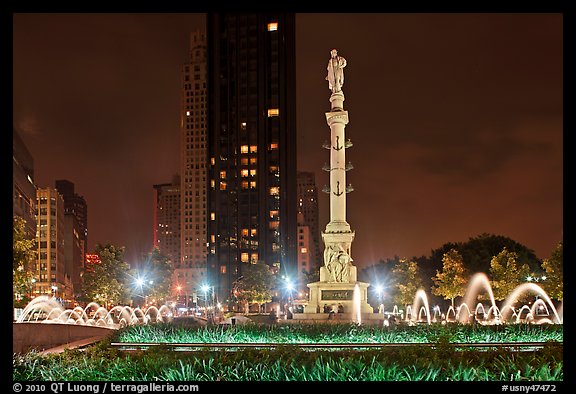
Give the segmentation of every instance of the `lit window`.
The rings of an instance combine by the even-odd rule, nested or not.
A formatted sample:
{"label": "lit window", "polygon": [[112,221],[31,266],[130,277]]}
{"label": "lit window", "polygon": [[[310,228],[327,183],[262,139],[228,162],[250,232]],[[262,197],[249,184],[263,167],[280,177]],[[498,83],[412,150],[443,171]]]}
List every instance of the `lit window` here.
{"label": "lit window", "polygon": [[250,148],[250,153],[254,153],[257,152],[257,145],[251,145]]}
{"label": "lit window", "polygon": [[240,152],[243,153],[248,153],[248,145],[242,145],[240,149]]}
{"label": "lit window", "polygon": [[257,162],[257,158],[253,157],[250,158],[250,163],[251,165],[255,165]]}
{"label": "lit window", "polygon": [[255,189],[256,187],[256,181],[250,181],[250,187],[251,189]]}
{"label": "lit window", "polygon": [[215,242],[215,236],[213,233],[211,236],[211,242]]}
{"label": "lit window", "polygon": [[248,262],[249,260],[249,254],[245,252],[241,253],[241,261],[244,262]]}
{"label": "lit window", "polygon": [[226,274],[227,270],[226,269],[226,265],[221,265],[220,268],[220,273],[222,274]]}
{"label": "lit window", "polygon": [[213,157],[211,157],[211,164],[214,165],[215,163],[215,158]]}
{"label": "lit window", "polygon": [[246,228],[242,229],[241,232],[242,236],[248,236],[248,229]]}
{"label": "lit window", "polygon": [[307,249],[306,247],[302,247],[300,250],[300,253],[304,254],[307,253]]}
{"label": "lit window", "polygon": [[259,254],[255,253],[251,255],[251,261],[253,264],[257,263],[258,259],[258,255]]}
{"label": "lit window", "polygon": [[279,189],[281,188],[277,187],[270,187],[270,195],[279,195]]}
{"label": "lit window", "polygon": [[250,172],[250,176],[256,176],[256,169],[251,169]]}
{"label": "lit window", "polygon": [[250,232],[251,236],[256,236],[257,234],[257,230],[255,229],[251,229]]}
{"label": "lit window", "polygon": [[277,221],[273,221],[269,222],[269,228],[272,229],[277,229],[279,226],[279,222]]}
{"label": "lit window", "polygon": [[248,159],[247,157],[243,157],[242,159],[241,157],[241,165],[248,165]]}
{"label": "lit window", "polygon": [[271,211],[270,212],[270,218],[274,218],[278,216],[279,212],[278,210],[273,210]]}
{"label": "lit window", "polygon": [[278,22],[271,22],[270,24],[269,22],[267,26],[268,30],[269,31],[277,31],[278,29]]}
{"label": "lit window", "polygon": [[241,188],[244,189],[248,189],[248,181],[242,181],[241,184]]}
{"label": "lit window", "polygon": [[277,108],[270,108],[272,109],[268,109],[268,117],[275,117],[279,116],[279,109]]}
{"label": "lit window", "polygon": [[271,143],[270,146],[270,150],[274,150],[278,149],[278,143]]}
{"label": "lit window", "polygon": [[249,172],[248,169],[245,169],[241,170],[241,177],[248,177]]}
{"label": "lit window", "polygon": [[224,170],[220,171],[220,177],[221,179],[225,179],[226,177],[226,172],[227,171]]}
{"label": "lit window", "polygon": [[211,188],[214,189],[215,185],[215,180],[212,179],[210,182],[211,184]]}
{"label": "lit window", "polygon": [[190,111],[186,111],[186,116],[190,116]]}
{"label": "lit window", "polygon": [[213,212],[211,212],[210,216],[212,221],[216,220],[215,219],[215,213]]}
{"label": "lit window", "polygon": [[220,182],[220,190],[226,190],[227,188],[227,183],[225,182]]}
{"label": "lit window", "polygon": [[246,122],[242,122],[241,124],[241,128],[242,130],[246,130],[247,124]]}

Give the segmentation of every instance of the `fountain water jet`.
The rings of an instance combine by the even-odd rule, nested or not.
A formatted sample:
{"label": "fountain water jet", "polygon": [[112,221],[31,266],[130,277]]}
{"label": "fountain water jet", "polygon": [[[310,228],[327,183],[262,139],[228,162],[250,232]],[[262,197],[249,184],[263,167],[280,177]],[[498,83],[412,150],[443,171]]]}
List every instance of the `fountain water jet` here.
{"label": "fountain water jet", "polygon": [[[430,324],[431,322],[430,310],[426,293],[423,289],[420,289],[416,292],[410,314],[411,318],[411,322],[417,322],[420,318],[420,311],[419,313],[420,303],[421,303],[427,318],[427,323]],[[418,314],[418,317],[415,316]]]}
{"label": "fountain water jet", "polygon": [[512,305],[518,301],[520,295],[528,291],[532,291],[545,300],[548,305],[550,305],[555,317],[558,324],[562,324],[562,320],[559,315],[554,305],[549,297],[545,291],[538,285],[534,283],[523,283],[515,288],[508,296],[504,302],[503,306],[501,310],[501,318],[504,322],[508,317],[508,311],[513,309]]}
{"label": "fountain water jet", "polygon": [[354,320],[357,324],[361,324],[361,295],[360,288],[358,284],[356,284],[354,288],[353,295],[353,316]]}
{"label": "fountain water jet", "polygon": [[[65,309],[54,297],[44,296],[39,296],[30,301],[16,321],[16,323],[32,322],[43,323],[52,323],[103,326],[110,328],[117,328],[135,324],[145,324],[157,322],[166,322],[172,314],[170,307],[166,305],[159,307],[151,306],[144,311],[139,308],[134,309],[128,306],[115,306],[109,311],[95,302],[90,302],[85,308],[77,307],[70,309]],[[116,323],[114,317],[118,320]]]}
{"label": "fountain water jet", "polygon": [[[489,280],[486,274],[482,273],[477,273],[472,276],[468,285],[467,290],[464,297],[463,304],[467,305],[472,305],[476,301],[479,294],[483,288],[488,294],[492,308],[493,307],[492,311],[497,311],[496,303],[491,285]],[[463,317],[458,315],[460,322],[468,321],[469,314]],[[490,316],[488,315],[484,317],[487,319]]]}

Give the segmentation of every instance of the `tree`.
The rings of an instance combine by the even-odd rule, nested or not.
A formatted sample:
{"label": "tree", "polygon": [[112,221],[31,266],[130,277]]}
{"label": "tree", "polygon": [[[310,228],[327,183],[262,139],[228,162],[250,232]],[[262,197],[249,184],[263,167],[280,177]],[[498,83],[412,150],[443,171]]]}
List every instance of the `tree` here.
{"label": "tree", "polygon": [[530,273],[530,268],[526,263],[519,267],[517,262],[518,256],[516,252],[510,251],[505,248],[497,255],[492,258],[490,268],[491,286],[494,294],[494,298],[498,300],[503,300],[518,286],[525,281],[525,279]]}
{"label": "tree", "polygon": [[549,259],[545,259],[542,264],[542,268],[545,272],[546,279],[543,282],[543,287],[550,298],[558,300],[563,300],[563,243],[562,241],[558,243],[556,248],[552,253]]}
{"label": "tree", "polygon": [[435,285],[432,289],[432,293],[435,295],[444,297],[446,299],[450,299],[453,307],[454,307],[454,299],[465,294],[468,281],[462,257],[456,249],[450,249],[443,257],[443,267],[442,272],[437,271],[436,276],[432,277]]}
{"label": "tree", "polygon": [[147,257],[143,267],[142,268],[143,274],[148,280],[148,284],[146,284],[146,295],[154,299],[159,303],[170,296],[172,279],[172,275],[174,270],[172,262],[166,255],[162,254],[159,248],[154,247]]}
{"label": "tree", "polygon": [[412,304],[417,291],[423,287],[423,281],[420,275],[419,268],[416,262],[412,261],[408,261],[402,258],[392,271],[394,278],[396,292],[394,298],[394,302],[397,304],[406,306]]}
{"label": "tree", "polygon": [[275,276],[266,263],[260,261],[255,264],[246,264],[243,268],[243,276],[242,280],[237,281],[237,285],[235,291],[237,300],[245,304],[246,311],[248,311],[248,307],[250,303],[257,303],[259,306],[272,300],[273,290],[275,283]]}
{"label": "tree", "polygon": [[[536,273],[541,270],[541,262],[537,257],[534,252],[523,245],[505,236],[483,233],[478,236],[469,238],[467,242],[448,243],[439,248],[432,251],[430,259],[430,264],[435,265],[440,262],[444,254],[451,249],[455,249],[459,252],[463,259],[464,265],[468,271],[472,274],[480,272],[489,273],[492,258],[502,251],[505,247],[508,251],[517,253],[517,259],[527,264],[532,271]],[[439,269],[438,265],[435,269]]]}
{"label": "tree", "polygon": [[13,220],[13,305],[16,307],[22,307],[29,301],[33,283],[32,264],[34,260],[35,254],[34,248],[36,240],[27,238],[26,233],[26,221],[22,218],[14,215]]}
{"label": "tree", "polygon": [[100,257],[101,263],[92,265],[92,269],[86,272],[83,277],[84,281],[82,299],[87,302],[94,301],[107,308],[111,304],[117,304],[127,301],[127,291],[130,266],[124,260],[124,247],[118,247],[108,244],[103,246],[99,244],[96,247],[95,253]]}

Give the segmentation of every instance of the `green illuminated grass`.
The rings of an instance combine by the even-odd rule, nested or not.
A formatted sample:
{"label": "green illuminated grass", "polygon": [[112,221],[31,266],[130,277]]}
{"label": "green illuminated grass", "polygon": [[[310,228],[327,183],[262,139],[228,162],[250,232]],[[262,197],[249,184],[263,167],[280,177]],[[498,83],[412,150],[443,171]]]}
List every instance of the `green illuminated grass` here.
{"label": "green illuminated grass", "polygon": [[463,342],[468,343],[495,342],[541,342],[552,341],[563,342],[563,325],[519,325],[477,326],[456,324],[452,325],[434,325],[400,326],[393,328],[370,326],[361,326],[344,324],[285,324],[270,326],[249,325],[241,326],[211,326],[196,328],[177,327],[170,324],[159,324],[144,326],[132,326],[118,332],[117,342],[185,343],[281,343],[285,344],[312,343],[426,343],[433,342],[439,337],[448,338],[451,343]]}
{"label": "green illuminated grass", "polygon": [[[397,327],[393,329],[348,324],[334,325],[298,325],[211,327],[188,329],[168,324],[146,325],[122,329],[113,337],[81,350],[67,350],[62,354],[43,355],[33,352],[13,357],[13,381],[276,381],[549,381],[563,381],[563,366],[562,325],[550,325],[469,326],[463,325]],[[233,351],[204,349],[192,352],[179,352],[160,346],[134,352],[123,352],[109,344],[116,341],[171,343],[192,342],[215,343],[272,342],[283,344],[273,349],[248,349]],[[315,341],[347,343],[370,342],[431,342],[437,344],[435,348],[415,346],[389,349],[308,351],[298,347],[296,343],[311,343]],[[472,350],[457,351],[450,343],[467,341],[487,342],[538,341],[548,342],[542,349],[516,352],[504,349],[476,351]]]}

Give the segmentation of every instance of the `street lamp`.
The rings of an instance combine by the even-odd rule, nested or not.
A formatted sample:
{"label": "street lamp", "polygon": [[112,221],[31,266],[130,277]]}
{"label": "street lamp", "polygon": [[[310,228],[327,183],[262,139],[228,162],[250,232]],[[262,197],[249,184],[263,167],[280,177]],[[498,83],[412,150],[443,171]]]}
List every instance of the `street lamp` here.
{"label": "street lamp", "polygon": [[383,306],[382,302],[383,286],[381,285],[377,285],[375,288],[376,293],[378,297],[379,309],[379,313],[383,313]]}
{"label": "street lamp", "polygon": [[[290,313],[291,314],[293,313],[291,309],[292,305],[292,291],[293,291],[295,287],[290,278],[286,277],[285,289],[287,290],[288,294],[288,310]],[[287,315],[288,318],[288,312],[286,315]]]}
{"label": "street lamp", "polygon": [[204,293],[205,305],[205,312],[206,318],[208,318],[208,314],[207,299],[207,293],[210,288],[210,286],[206,284],[202,285],[201,289]]}

